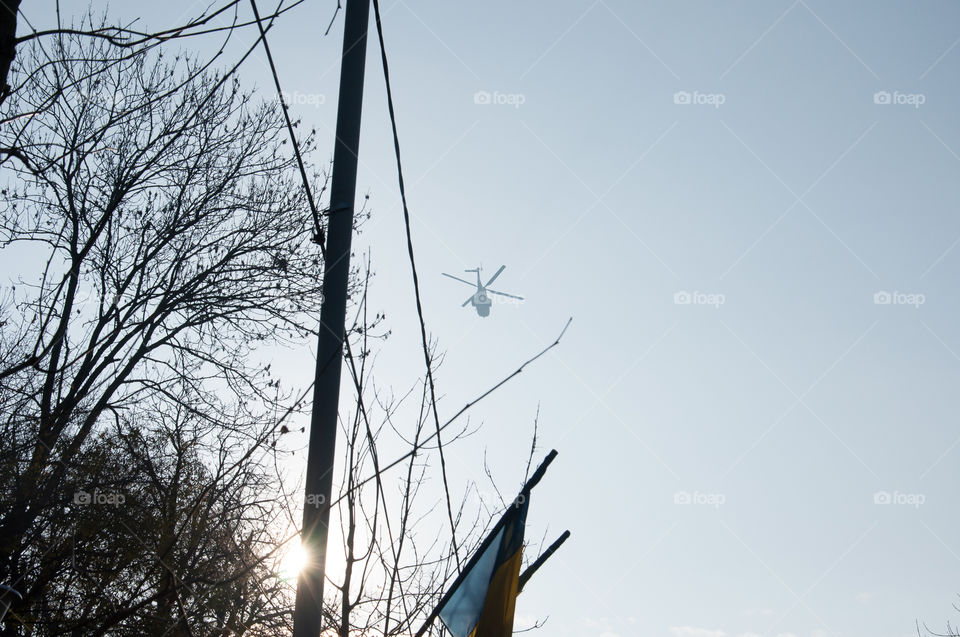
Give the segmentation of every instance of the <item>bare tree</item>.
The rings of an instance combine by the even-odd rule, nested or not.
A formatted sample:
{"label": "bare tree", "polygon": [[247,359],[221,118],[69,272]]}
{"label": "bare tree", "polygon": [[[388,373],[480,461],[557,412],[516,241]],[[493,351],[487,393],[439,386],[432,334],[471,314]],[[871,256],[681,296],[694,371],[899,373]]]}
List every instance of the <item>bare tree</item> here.
{"label": "bare tree", "polygon": [[[429,381],[425,376],[400,396],[376,387],[371,341],[386,334],[376,328],[382,315],[368,316],[366,294],[361,295],[350,332],[355,338],[347,345],[346,364],[354,389],[351,412],[340,415],[344,445],[342,468],[332,521],[331,542],[339,540],[341,560],[328,560],[327,577],[330,585],[325,600],[325,630],[343,637],[367,635],[381,637],[414,634],[458,573],[457,546],[462,554],[471,554],[512,500],[511,490],[498,488],[491,471],[484,466],[487,485],[471,482],[456,489],[460,499],[455,509],[453,535],[442,511],[445,507],[445,490],[430,484],[439,467],[439,437],[435,434]],[[449,450],[480,428],[457,421],[476,404],[474,400],[444,421],[442,444]],[[528,474],[532,458],[537,454],[535,421],[526,469]],[[493,388],[481,394],[481,399],[519,373],[543,351]],[[428,355],[431,362],[442,363],[433,343]],[[518,472],[514,477],[518,490],[526,477]]]}
{"label": "bare tree", "polygon": [[[278,576],[277,561],[297,533],[299,492],[281,476],[287,426],[307,395],[283,388],[268,363],[270,347],[287,344],[309,347],[318,325],[324,255],[312,238],[318,235],[278,105],[243,93],[234,74],[147,46],[131,49],[79,28],[27,40],[15,72],[16,88],[0,106],[7,111],[0,146],[18,153],[0,197],[0,250],[18,258],[17,280],[0,297],[0,583],[15,583],[25,598],[13,605],[3,634],[194,635],[219,634],[275,635],[289,630],[293,586]],[[338,635],[400,635],[413,631],[457,572],[456,548],[471,550],[505,501],[470,507],[468,486],[451,526],[430,516],[440,501],[426,492],[440,428],[426,379],[397,400],[375,386],[371,340],[384,336],[381,313],[369,317],[365,282],[355,274],[351,292],[356,313],[344,351],[355,393],[352,409],[341,416],[345,445],[336,514],[344,568],[332,574],[325,621]],[[445,432],[442,444],[452,445],[469,430]],[[314,139],[307,134],[300,146],[309,153]]]}
{"label": "bare tree", "polygon": [[[15,89],[7,84],[8,76],[19,46],[66,35],[73,35],[104,40],[119,49],[126,49],[132,54],[139,54],[150,48],[170,41],[233,31],[256,25],[256,20],[240,18],[239,8],[243,5],[243,0],[226,0],[208,5],[198,13],[188,17],[179,24],[158,30],[137,29],[134,24],[110,24],[104,19],[97,22],[88,19],[79,25],[63,22],[60,11],[60,4],[56,5],[56,27],[38,31],[27,21],[28,30],[17,37],[21,0],[0,0],[0,105]],[[306,0],[280,1],[274,10],[262,16],[262,20],[271,21],[301,4]],[[333,14],[339,11],[338,5]]]}
{"label": "bare tree", "polygon": [[[953,625],[948,621],[944,632],[938,632],[929,628],[924,622],[923,627],[923,631],[921,631],[921,627],[919,621],[917,623],[917,631],[918,637],[922,637],[924,633],[933,637],[960,637],[960,629],[957,625]],[[955,610],[960,611],[960,605],[955,603],[953,606]]]}
{"label": "bare tree", "polygon": [[74,463],[63,487],[63,510],[51,509],[42,516],[42,529],[23,558],[28,572],[21,589],[35,602],[21,607],[9,632],[17,635],[16,628],[48,634],[123,635],[163,634],[224,634],[275,635],[288,628],[289,598],[278,576],[277,558],[283,542],[275,532],[286,494],[278,491],[278,482],[271,477],[269,446],[256,444],[222,427],[214,427],[173,405],[159,400],[145,422],[126,422],[87,441]]}
{"label": "bare tree", "polygon": [[[321,297],[322,258],[295,162],[286,148],[286,130],[276,102],[257,103],[230,74],[205,72],[190,60],[147,51],[118,57],[110,41],[63,33],[45,46],[29,48],[22,73],[28,76],[6,105],[35,113],[18,126],[0,129],[0,145],[20,148],[25,161],[12,166],[0,207],[0,243],[5,253],[21,255],[19,280],[2,295],[0,353],[0,450],[4,470],[0,477],[0,582],[18,582],[28,595],[12,609],[13,616],[45,599],[55,574],[46,572],[37,552],[50,545],[49,557],[64,552],[50,520],[71,495],[68,486],[92,441],[109,429],[124,442],[136,428],[170,432],[172,424],[197,423],[206,427],[208,446],[216,429],[236,436],[230,456],[241,456],[266,444],[265,429],[292,402],[256,354],[265,346],[304,341],[316,328]],[[162,413],[176,413],[179,417],[160,423]],[[301,141],[310,150],[312,135]]]}

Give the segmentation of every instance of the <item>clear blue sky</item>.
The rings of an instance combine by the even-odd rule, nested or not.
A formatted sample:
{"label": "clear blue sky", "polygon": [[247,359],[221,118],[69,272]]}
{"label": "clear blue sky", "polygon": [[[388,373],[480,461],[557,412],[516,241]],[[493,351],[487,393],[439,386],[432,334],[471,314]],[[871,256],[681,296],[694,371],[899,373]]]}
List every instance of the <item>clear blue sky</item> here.
{"label": "clear blue sky", "polygon": [[[530,504],[530,536],[574,534],[518,601],[519,626],[549,614],[545,635],[643,637],[906,637],[917,619],[939,629],[960,618],[952,606],[960,589],[958,381],[960,377],[960,178],[960,2],[823,0],[460,2],[383,0],[384,20],[428,327],[448,356],[438,378],[447,415],[555,337],[569,315],[575,319],[562,345],[473,414],[485,427],[453,451],[452,478],[457,485],[482,477],[483,450],[507,492],[518,486],[538,402],[542,453],[554,446],[561,454]],[[370,194],[374,219],[358,243],[371,249],[376,268],[373,306],[386,311],[394,334],[381,351],[378,382],[405,389],[422,370],[378,50],[370,41],[359,192]],[[314,0],[279,22],[271,38],[286,91],[304,95],[294,110],[321,134],[321,154],[332,150],[342,19],[322,38],[334,3]],[[528,297],[521,306],[496,306],[486,320],[459,306],[469,291],[439,274],[481,264],[491,272],[506,263],[498,288]],[[148,10],[147,25],[168,26],[190,1]],[[244,79],[271,92],[263,59],[248,62]],[[48,4],[24,9],[44,23],[53,11]],[[309,364],[291,363],[291,373],[309,373]]]}

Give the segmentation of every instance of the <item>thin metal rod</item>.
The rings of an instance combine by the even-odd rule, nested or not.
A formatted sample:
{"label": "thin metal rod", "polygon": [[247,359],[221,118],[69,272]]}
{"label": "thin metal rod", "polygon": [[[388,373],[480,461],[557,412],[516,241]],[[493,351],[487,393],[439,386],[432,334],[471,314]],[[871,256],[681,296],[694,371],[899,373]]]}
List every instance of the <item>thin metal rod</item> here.
{"label": "thin metal rod", "polygon": [[567,530],[542,554],[520,575],[519,580],[518,593],[522,591],[527,582],[535,573],[570,536],[570,531]]}
{"label": "thin metal rod", "polygon": [[440,613],[460,584],[495,538],[500,529],[507,523],[513,510],[526,502],[531,490],[540,482],[548,467],[557,455],[557,450],[552,450],[523,487],[508,509],[498,521],[464,567],[416,634],[415,637],[421,637],[429,628],[432,623]]}
{"label": "thin metal rod", "polygon": [[344,33],[338,108],[323,286],[324,301],[321,310],[311,424],[305,484],[304,510],[301,541],[309,561],[299,574],[294,617],[294,637],[319,637],[322,628],[325,567],[333,478],[348,279],[349,275],[365,65],[370,0],[347,0],[344,22]]}

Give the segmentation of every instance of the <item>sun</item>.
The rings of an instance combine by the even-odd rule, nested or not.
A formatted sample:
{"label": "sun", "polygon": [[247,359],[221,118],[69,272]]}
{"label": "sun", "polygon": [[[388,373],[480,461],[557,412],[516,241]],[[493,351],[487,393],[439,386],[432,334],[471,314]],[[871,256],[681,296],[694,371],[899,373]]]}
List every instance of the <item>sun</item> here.
{"label": "sun", "polygon": [[308,552],[300,543],[299,537],[291,541],[284,556],[281,558],[280,567],[280,578],[286,580],[296,580],[303,568],[309,563],[309,556]]}

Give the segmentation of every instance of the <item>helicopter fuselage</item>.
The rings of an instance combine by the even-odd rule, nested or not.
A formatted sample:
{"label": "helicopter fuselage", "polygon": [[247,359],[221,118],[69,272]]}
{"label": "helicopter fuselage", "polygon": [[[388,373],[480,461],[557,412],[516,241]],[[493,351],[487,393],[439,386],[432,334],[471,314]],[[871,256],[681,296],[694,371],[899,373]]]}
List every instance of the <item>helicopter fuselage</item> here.
{"label": "helicopter fuselage", "polygon": [[479,316],[484,317],[489,316],[492,303],[491,297],[487,294],[485,289],[481,286],[471,299],[471,303],[476,310]]}
{"label": "helicopter fuselage", "polygon": [[441,273],[445,276],[453,279],[469,286],[475,286],[475,291],[467,300],[462,303],[462,308],[472,304],[479,317],[486,317],[490,315],[493,302],[492,295],[500,295],[506,297],[517,299],[522,301],[524,298],[488,288],[497,278],[502,273],[506,266],[501,265],[497,271],[485,285],[480,278],[481,267],[464,270],[476,274],[476,284],[464,279],[447,273]]}

